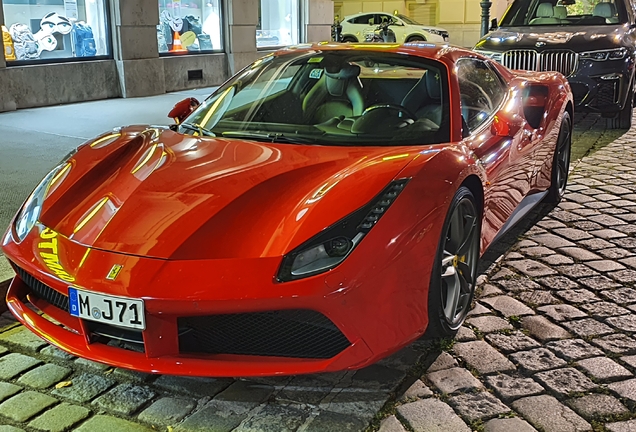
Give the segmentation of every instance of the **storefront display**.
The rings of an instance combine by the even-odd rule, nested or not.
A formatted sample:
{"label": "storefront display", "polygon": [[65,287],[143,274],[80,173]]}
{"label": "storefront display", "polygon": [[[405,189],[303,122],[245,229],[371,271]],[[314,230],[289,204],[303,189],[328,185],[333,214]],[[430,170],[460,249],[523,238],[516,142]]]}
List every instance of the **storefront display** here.
{"label": "storefront display", "polygon": [[257,29],[256,36],[257,48],[262,48],[292,45],[298,43],[300,23],[299,21],[300,13],[299,0],[260,0],[259,11],[259,23]]}
{"label": "storefront display", "polygon": [[[3,32],[3,43],[5,47],[5,57],[8,62],[102,57],[110,54],[108,39],[108,24],[106,8],[106,0],[30,0],[27,5],[23,0],[2,0],[7,33]],[[12,48],[14,56],[7,56],[8,47]]]}
{"label": "storefront display", "polygon": [[221,32],[221,5],[220,0],[159,0],[160,23],[157,29],[158,45],[160,54],[178,54],[223,51]]}

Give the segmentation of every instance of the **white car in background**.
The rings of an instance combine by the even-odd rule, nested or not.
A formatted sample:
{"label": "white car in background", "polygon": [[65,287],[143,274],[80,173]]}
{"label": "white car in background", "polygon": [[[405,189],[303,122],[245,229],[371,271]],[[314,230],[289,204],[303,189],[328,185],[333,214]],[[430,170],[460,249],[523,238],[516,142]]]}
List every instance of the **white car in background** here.
{"label": "white car in background", "polygon": [[394,21],[390,28],[395,34],[398,43],[420,41],[445,42],[449,40],[449,35],[447,30],[437,27],[420,24],[402,14],[394,15],[382,12],[366,12],[344,17],[341,23],[342,27],[342,42],[364,42],[366,34],[373,33],[380,24],[389,20]]}

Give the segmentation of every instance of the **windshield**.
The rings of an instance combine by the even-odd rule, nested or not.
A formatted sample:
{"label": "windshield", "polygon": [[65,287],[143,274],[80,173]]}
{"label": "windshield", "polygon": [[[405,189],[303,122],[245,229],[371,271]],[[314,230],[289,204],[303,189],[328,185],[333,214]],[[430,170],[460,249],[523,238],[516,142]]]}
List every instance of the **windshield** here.
{"label": "windshield", "polygon": [[421,25],[421,24],[410,18],[404,15],[400,14],[396,15],[407,24],[410,25]]}
{"label": "windshield", "polygon": [[516,0],[507,11],[501,22],[501,27],[518,26],[530,26],[553,25],[567,26],[572,25],[598,25],[619,24],[627,22],[627,14],[622,0]]}
{"label": "windshield", "polygon": [[311,51],[268,56],[256,62],[219,89],[198,108],[181,126],[180,133],[298,144],[339,145],[396,145],[429,144],[448,142],[450,136],[447,74],[443,65],[436,61],[385,52],[350,50]]}

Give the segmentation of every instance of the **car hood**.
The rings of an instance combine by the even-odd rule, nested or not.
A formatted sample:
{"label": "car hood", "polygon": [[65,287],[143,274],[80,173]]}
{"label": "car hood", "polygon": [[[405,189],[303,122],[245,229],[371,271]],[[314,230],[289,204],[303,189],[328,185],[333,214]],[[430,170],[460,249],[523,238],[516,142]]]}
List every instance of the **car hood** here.
{"label": "car hood", "polygon": [[70,162],[72,167],[64,178],[53,184],[42,209],[41,222],[77,243],[93,248],[126,254],[165,259],[250,258],[282,255],[370,201],[397,176],[414,157],[432,157],[431,153],[420,155],[421,147],[345,147],[275,144],[233,139],[192,137],[161,129],[128,128],[122,131],[121,136],[104,147],[102,139],[82,147]]}
{"label": "car hood", "polygon": [[625,34],[629,29],[624,25],[582,26],[555,26],[511,27],[501,28],[488,34],[477,43],[474,49],[500,52],[512,49],[526,49],[530,48],[539,51],[555,49],[569,49],[576,52],[602,50],[620,47]]}

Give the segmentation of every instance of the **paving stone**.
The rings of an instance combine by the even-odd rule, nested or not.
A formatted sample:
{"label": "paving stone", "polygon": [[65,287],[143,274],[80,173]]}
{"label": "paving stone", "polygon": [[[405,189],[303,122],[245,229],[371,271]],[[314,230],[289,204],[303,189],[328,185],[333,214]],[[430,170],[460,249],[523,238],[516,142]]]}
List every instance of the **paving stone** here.
{"label": "paving stone", "polygon": [[24,327],[20,326],[0,334],[0,341],[3,342],[9,343],[22,349],[35,353],[41,348],[46,346],[48,343]]}
{"label": "paving stone", "polygon": [[539,279],[538,280],[539,283],[549,289],[560,290],[567,290],[579,288],[579,284],[566,277],[562,276],[552,276]]}
{"label": "paving stone", "polygon": [[563,253],[573,258],[578,261],[586,261],[601,260],[601,257],[597,255],[582,248],[574,247],[567,247],[559,250]]}
{"label": "paving stone", "polygon": [[495,274],[489,278],[492,281],[497,281],[502,279],[506,279],[519,278],[519,275],[509,269],[504,267],[505,268],[502,268]]}
{"label": "paving stone", "polygon": [[621,354],[619,355],[636,353],[636,341],[633,337],[629,337],[623,334],[615,334],[609,336],[593,339],[592,343],[598,346],[604,350],[616,354]]}
{"label": "paving stone", "polygon": [[[636,370],[636,356],[623,356],[625,357],[621,357],[621,360],[626,363],[633,368],[635,368]],[[0,393],[1,395],[1,391],[0,389]]]}
{"label": "paving stone", "polygon": [[589,239],[594,237],[583,230],[570,228],[559,228],[553,230],[556,234],[568,239],[575,241]]}
{"label": "paving stone", "polygon": [[[565,197],[568,201],[572,201],[576,202],[580,204],[595,201],[594,198],[584,195],[580,193],[567,193]],[[557,212],[560,213],[562,212]]]}
{"label": "paving stone", "polygon": [[352,376],[352,385],[362,388],[373,388],[384,389],[392,391],[401,383],[405,376],[405,372],[380,365],[379,362],[375,364],[359,370]]}
{"label": "paving stone", "polygon": [[480,297],[482,298],[495,295],[500,295],[504,293],[498,288],[491,284],[486,284],[485,286],[484,284]]}
{"label": "paving stone", "polygon": [[568,265],[560,266],[556,267],[557,271],[565,275],[573,278],[578,279],[586,277],[599,276],[599,273],[594,270],[583,264],[574,264],[572,265]]}
{"label": "paving stone", "polygon": [[57,403],[57,400],[47,395],[33,391],[27,391],[14,396],[0,404],[0,414],[17,422],[24,422],[49,407]]}
{"label": "paving stone", "polygon": [[449,400],[450,405],[454,407],[457,413],[462,417],[469,422],[480,420],[488,419],[510,412],[510,408],[505,405],[494,396],[487,392],[479,392],[475,393],[464,394],[452,397]]}
{"label": "paving stone", "polygon": [[112,367],[108,365],[103,363],[95,362],[87,359],[81,358],[77,358],[74,362],[76,366],[83,369],[87,369],[95,372],[102,372],[107,370]]}
{"label": "paving stone", "polygon": [[151,405],[140,413],[139,418],[140,421],[154,425],[164,427],[170,425],[174,425],[178,423],[191,413],[196,406],[196,401],[189,399],[169,397],[165,397],[156,401]]}
{"label": "paving stone", "polygon": [[162,375],[153,383],[157,387],[166,390],[179,392],[194,396],[199,396],[201,397],[208,396],[212,397],[224,390],[233,382],[229,379],[200,378],[176,376]]}
{"label": "paving stone", "polygon": [[486,377],[486,382],[495,392],[501,399],[507,402],[523,397],[540,394],[544,391],[543,387],[530,378],[514,377],[503,374],[499,374]]}
{"label": "paving stone", "polygon": [[601,292],[602,296],[616,303],[621,304],[630,304],[636,302],[636,290],[631,288],[621,288],[614,290],[610,290]]}
{"label": "paving stone", "polygon": [[624,381],[608,384],[608,388],[616,393],[620,397],[627,399],[633,402],[636,402],[636,379],[631,379]]}
{"label": "paving stone", "polygon": [[517,417],[511,418],[502,418],[494,419],[490,420],[484,424],[484,432],[512,432],[510,431],[519,432],[538,432],[530,424],[523,420]]}
{"label": "paving stone", "polygon": [[52,390],[52,394],[69,400],[78,403],[86,403],[107,390],[115,384],[115,381],[106,377],[92,374],[84,373],[72,379],[72,386]]}
{"label": "paving stone", "polygon": [[532,396],[518,400],[513,403],[513,408],[521,414],[534,426],[542,429],[546,432],[587,432],[591,430],[591,425],[573,411],[559,402],[556,398],[546,395],[541,395],[537,396]]}
{"label": "paving stone", "polygon": [[510,279],[498,280],[496,283],[500,286],[506,291],[511,292],[515,292],[528,290],[532,290],[541,289],[540,285],[533,281],[529,279],[523,278],[517,278],[515,279]]}
{"label": "paving stone", "polygon": [[628,332],[636,332],[636,314],[631,314],[629,315],[617,316],[608,318],[604,321],[609,324],[621,330]]}
{"label": "paving stone", "polygon": [[24,432],[24,430],[13,426],[7,425],[0,425],[0,432]]}
{"label": "paving stone", "polygon": [[544,218],[543,220],[539,221],[536,225],[542,228],[552,230],[552,229],[565,228],[568,226],[563,223],[549,218]]}
{"label": "paving stone", "polygon": [[[302,430],[305,432],[355,432],[363,430],[368,426],[368,420],[362,419],[354,416],[346,415],[334,412],[322,411],[315,417],[310,419],[306,425],[303,425]],[[195,429],[194,430],[202,432],[207,432],[209,429],[204,426],[200,429]],[[182,430],[189,432],[193,429],[188,428]],[[216,431],[222,431],[225,429],[213,429]],[[178,432],[183,429],[176,429]]]}
{"label": "paving stone", "polygon": [[613,272],[608,273],[608,275],[617,281],[622,284],[631,283],[636,283],[636,270],[628,269],[624,269],[626,270],[621,270]]}
{"label": "paving stone", "polygon": [[624,421],[605,424],[605,428],[610,432],[634,432],[636,429],[636,420],[631,420],[627,421]]}
{"label": "paving stone", "polygon": [[623,270],[625,267],[617,262],[610,260],[596,260],[594,261],[587,261],[586,264],[593,269],[600,272],[610,272],[619,270]]}
{"label": "paving stone", "polygon": [[478,380],[467,370],[463,368],[452,368],[427,374],[427,378],[443,393],[450,394],[459,391],[465,391],[483,387],[482,383]]}
{"label": "paving stone", "polygon": [[586,419],[591,420],[604,417],[621,415],[629,412],[629,410],[615,398],[611,396],[603,394],[591,394],[580,398],[572,399],[567,402],[569,406]]}
{"label": "paving stone", "polygon": [[612,243],[620,247],[630,249],[636,248],[636,239],[634,238],[628,237],[626,238],[620,238],[612,240]]}
{"label": "paving stone", "polygon": [[38,389],[46,389],[61,381],[69,375],[72,371],[71,369],[53,364],[45,364],[24,374],[18,381],[17,383]]}
{"label": "paving stone", "polygon": [[555,252],[552,250],[542,246],[536,246],[534,247],[524,248],[520,250],[521,254],[519,254],[520,258],[524,258],[524,255],[535,257],[539,257],[553,255]]}
{"label": "paving stone", "polygon": [[[601,239],[597,238],[592,238],[594,239],[585,240],[578,242],[581,246],[597,251],[601,249],[606,249],[615,247],[616,245],[606,240]],[[594,229],[599,227],[596,223]]]}
{"label": "paving stone", "polygon": [[498,334],[491,334],[486,336],[486,340],[500,350],[506,353],[508,353],[540,347],[540,343],[520,332],[517,332],[510,335]]}
{"label": "paving stone", "polygon": [[618,316],[628,314],[630,313],[630,311],[613,303],[607,302],[596,302],[592,303],[584,303],[579,306],[585,310],[594,317],[601,318],[605,318],[613,316]]}
{"label": "paving stone", "polygon": [[557,368],[566,365],[565,361],[557,357],[550,351],[545,348],[538,348],[527,351],[521,351],[510,355],[510,358],[518,364],[524,369],[531,372],[535,372],[540,371]]}
{"label": "paving stone", "polygon": [[552,266],[572,264],[575,262],[572,258],[559,254],[554,254],[552,255],[539,258],[545,263]]}
{"label": "paving stone", "polygon": [[403,402],[407,402],[415,400],[433,396],[434,394],[429,387],[420,380],[417,380],[407,389],[403,395],[400,400]]}
{"label": "paving stone", "polygon": [[151,400],[156,394],[146,387],[137,386],[132,384],[121,384],[106,393],[96,399],[93,404],[102,409],[124,416],[129,416]]}
{"label": "paving stone", "polygon": [[454,346],[455,353],[464,359],[469,366],[477,370],[480,374],[484,374],[507,371],[517,369],[514,365],[500,353],[484,341],[476,341],[472,342],[458,343]]}
{"label": "paving stone", "polygon": [[616,239],[622,237],[626,237],[626,234],[623,233],[615,230],[609,229],[605,229],[601,230],[593,231],[589,232],[596,237],[608,240],[612,239]]}
{"label": "paving stone", "polygon": [[578,360],[596,356],[603,355],[603,352],[584,341],[580,339],[567,339],[550,342],[545,346],[561,357],[569,361]]}
{"label": "paving stone", "polygon": [[453,356],[446,352],[442,352],[431,365],[426,371],[430,373],[451,368],[459,366],[457,362]]}
{"label": "paving stone", "polygon": [[270,404],[264,406],[248,416],[234,431],[239,432],[292,432],[297,430],[304,423],[310,413],[296,408]]}
{"label": "paving stone", "polygon": [[596,388],[596,385],[577,369],[571,368],[563,368],[540,372],[534,375],[536,379],[540,381],[544,386],[550,390],[563,396],[566,396],[573,392],[585,392]]}
{"label": "paving stone", "polygon": [[596,357],[577,361],[577,364],[591,376],[600,380],[613,380],[632,377],[632,374],[626,369],[612,360],[606,357]]}
{"label": "paving stone", "polygon": [[608,259],[615,260],[627,257],[633,255],[633,252],[620,248],[610,247],[610,248],[599,250],[598,253],[604,257]]}
{"label": "paving stone", "polygon": [[517,297],[525,303],[530,306],[538,306],[555,303],[557,300],[550,291],[536,290],[531,291],[527,291],[518,293]]}
{"label": "paving stone", "polygon": [[102,415],[98,415],[91,418],[73,431],[76,432],[115,432],[113,431],[122,432],[153,432],[153,430],[144,426],[114,417]]}
{"label": "paving stone", "polygon": [[571,336],[566,330],[552,323],[544,317],[540,316],[530,316],[522,318],[522,326],[533,336],[543,342],[560,339],[570,338]]}
{"label": "paving stone", "polygon": [[521,259],[526,258],[521,253],[515,252],[509,252],[509,253],[505,255],[505,259],[508,260]]}
{"label": "paving stone", "polygon": [[474,316],[483,315],[492,313],[492,311],[481,304],[480,303],[476,303],[474,307],[470,311],[467,316],[469,317]]}
{"label": "paving stone", "polygon": [[601,300],[592,292],[586,289],[570,289],[572,290],[557,291],[556,294],[559,297],[568,302],[578,304],[584,304]]}
{"label": "paving stone", "polygon": [[49,345],[40,351],[40,355],[41,354],[47,357],[58,360],[63,360],[67,361],[75,358],[76,357],[63,351],[51,345]]}
{"label": "paving stone", "polygon": [[477,339],[475,334],[473,330],[464,326],[461,326],[455,337],[456,340],[462,342],[469,341],[473,341]]}
{"label": "paving stone", "polygon": [[411,429],[416,432],[470,432],[470,429],[454,411],[450,406],[434,398],[430,398],[399,406],[397,411]]}
{"label": "paving stone", "polygon": [[113,377],[117,379],[122,379],[128,381],[132,381],[138,383],[142,383],[147,381],[155,375],[140,372],[121,368],[115,368],[113,371]]}
{"label": "paving stone", "polygon": [[490,333],[502,330],[511,330],[513,329],[512,325],[505,320],[501,318],[493,316],[481,316],[467,319],[466,323],[477,328],[483,333]]}
{"label": "paving stone", "polygon": [[380,424],[380,428],[378,432],[406,432],[406,431],[398,419],[393,415],[392,415],[382,420]]}
{"label": "paving stone", "polygon": [[15,377],[21,373],[30,369],[33,367],[42,363],[41,361],[32,357],[17,353],[10,353],[0,358],[0,380],[9,380]]}
{"label": "paving stone", "polygon": [[274,386],[266,385],[244,380],[234,382],[228,387],[214,398],[212,402],[236,412],[249,411],[270,397],[274,390]]}
{"label": "paving stone", "polygon": [[531,260],[520,260],[509,262],[508,264],[527,276],[532,277],[546,276],[549,275],[556,274],[557,272],[551,268],[539,262]]}
{"label": "paving stone", "polygon": [[574,307],[570,305],[564,304],[560,304],[558,305],[549,305],[543,306],[538,308],[538,310],[544,313],[551,318],[556,321],[563,321],[583,317],[587,317],[587,314]]}
{"label": "paving stone", "polygon": [[29,427],[39,430],[49,432],[63,432],[86,418],[90,415],[90,410],[79,406],[62,403],[44,413],[29,423]]}
{"label": "paving stone", "polygon": [[613,288],[620,286],[620,284],[616,283],[611,279],[605,276],[597,276],[593,277],[580,279],[580,283],[584,285],[588,288],[598,291]]}
{"label": "paving stone", "polygon": [[609,334],[614,332],[609,326],[592,318],[587,318],[587,319],[565,322],[561,324],[575,334],[581,337],[585,337],[598,336]]}
{"label": "paving stone", "polygon": [[513,298],[508,296],[499,296],[481,300],[502,314],[507,317],[514,316],[533,315],[536,313],[524,304]]}

